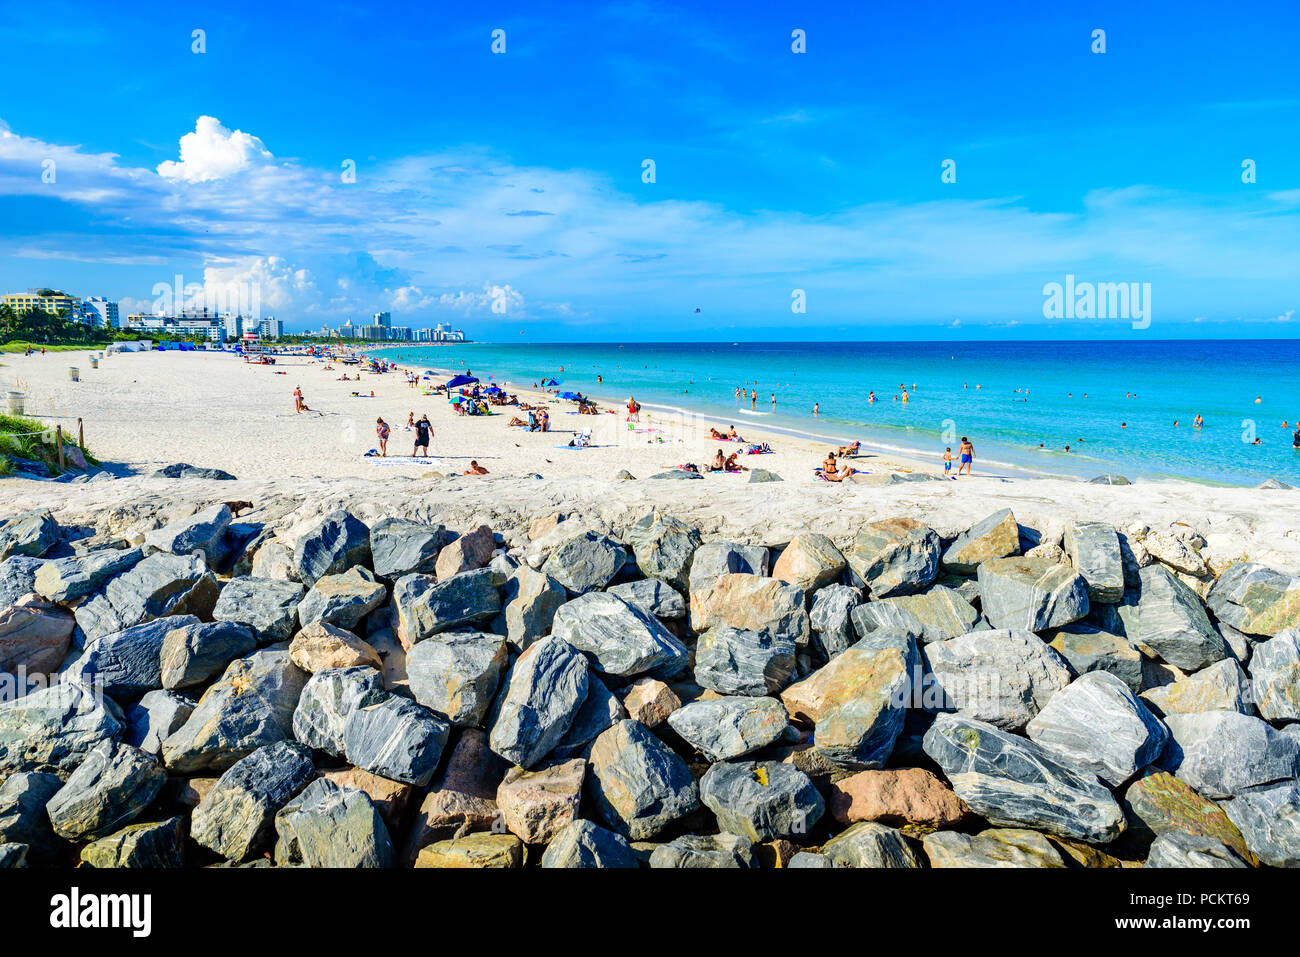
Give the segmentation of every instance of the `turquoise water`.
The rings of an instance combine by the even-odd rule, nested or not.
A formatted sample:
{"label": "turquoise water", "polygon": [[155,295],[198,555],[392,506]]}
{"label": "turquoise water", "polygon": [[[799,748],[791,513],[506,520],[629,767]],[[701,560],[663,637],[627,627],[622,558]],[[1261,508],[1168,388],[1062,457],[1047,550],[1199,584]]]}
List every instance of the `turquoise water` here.
{"label": "turquoise water", "polygon": [[[1120,342],[543,344],[539,345],[473,343],[425,348],[380,349],[375,352],[408,367],[468,369],[482,379],[528,387],[549,375],[561,380],[562,388],[621,403],[632,394],[644,405],[687,409],[743,428],[747,423],[903,451],[936,460],[968,434],[976,448],[976,463],[1054,474],[1094,475],[1111,470],[1135,479],[1179,478],[1230,484],[1256,484],[1269,476],[1300,484],[1300,450],[1292,449],[1292,433],[1300,416],[1300,342],[1285,340]],[[758,391],[757,406],[735,400],[737,387]],[[902,384],[910,392],[909,402],[894,401]],[[1204,428],[1191,427],[1196,414],[1203,415]],[[874,389],[878,402],[866,401]]]}

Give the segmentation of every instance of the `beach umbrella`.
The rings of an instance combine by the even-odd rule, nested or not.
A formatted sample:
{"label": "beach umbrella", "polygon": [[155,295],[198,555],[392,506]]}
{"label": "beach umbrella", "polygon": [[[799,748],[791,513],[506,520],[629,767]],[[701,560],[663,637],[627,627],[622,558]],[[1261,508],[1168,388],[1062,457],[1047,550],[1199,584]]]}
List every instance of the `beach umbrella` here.
{"label": "beach umbrella", "polygon": [[579,396],[572,392],[566,391],[558,394],[559,398],[576,401],[579,401]]}
{"label": "beach umbrella", "polygon": [[475,377],[463,375],[458,375],[446,383],[446,388],[454,388],[470,384],[477,383],[479,380]]}
{"label": "beach umbrella", "polygon": [[451,404],[458,404],[466,401],[465,396],[455,396],[449,400]]}
{"label": "beach umbrella", "polygon": [[561,383],[559,381],[553,378],[550,378],[542,380],[541,385],[544,387],[554,387],[559,385]]}

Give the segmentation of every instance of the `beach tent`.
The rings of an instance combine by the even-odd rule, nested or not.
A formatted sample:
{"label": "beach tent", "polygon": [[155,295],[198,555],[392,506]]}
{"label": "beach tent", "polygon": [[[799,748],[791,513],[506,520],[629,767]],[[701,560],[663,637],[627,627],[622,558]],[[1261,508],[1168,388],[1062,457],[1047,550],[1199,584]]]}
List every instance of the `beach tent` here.
{"label": "beach tent", "polygon": [[449,389],[480,382],[476,377],[463,375],[457,375],[447,382],[445,387]]}
{"label": "beach tent", "polygon": [[554,378],[542,379],[541,386],[545,388],[558,386],[560,382]]}
{"label": "beach tent", "polygon": [[500,387],[494,384],[489,386],[484,391],[491,394],[498,393],[503,391]]}
{"label": "beach tent", "polygon": [[572,392],[566,391],[558,394],[559,398],[576,401],[579,401],[579,396]]}

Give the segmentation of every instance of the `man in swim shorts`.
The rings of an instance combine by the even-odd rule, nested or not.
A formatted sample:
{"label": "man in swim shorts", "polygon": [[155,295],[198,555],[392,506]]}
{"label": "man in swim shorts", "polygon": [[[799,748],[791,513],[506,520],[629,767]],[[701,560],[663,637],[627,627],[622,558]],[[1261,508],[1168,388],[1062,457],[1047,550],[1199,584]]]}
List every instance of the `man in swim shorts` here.
{"label": "man in swim shorts", "polygon": [[970,477],[974,453],[973,446],[967,437],[963,435],[959,449],[961,462],[957,474],[959,477],[964,469]]}

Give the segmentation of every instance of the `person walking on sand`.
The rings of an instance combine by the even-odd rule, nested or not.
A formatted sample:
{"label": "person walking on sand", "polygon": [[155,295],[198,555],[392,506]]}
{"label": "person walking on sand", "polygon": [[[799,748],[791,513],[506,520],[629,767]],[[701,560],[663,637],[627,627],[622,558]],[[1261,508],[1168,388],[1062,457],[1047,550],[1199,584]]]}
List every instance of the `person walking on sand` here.
{"label": "person walking on sand", "polygon": [[960,463],[957,474],[958,476],[965,470],[968,477],[973,473],[971,472],[974,454],[973,445],[966,436],[962,436],[961,443],[959,448],[960,458]]}
{"label": "person walking on sand", "polygon": [[419,457],[423,448],[423,455],[428,456],[428,448],[432,435],[431,423],[425,413],[414,425],[416,435],[414,443],[413,457]]}
{"label": "person walking on sand", "polygon": [[389,426],[380,416],[377,420],[376,432],[379,444],[381,456],[387,457],[387,443],[391,431]]}
{"label": "person walking on sand", "polygon": [[300,386],[296,386],[293,392],[295,411],[298,413],[302,413],[304,406],[304,398]]}
{"label": "person walking on sand", "polygon": [[951,447],[946,447],[946,449],[943,457],[945,477],[951,477],[953,458]]}
{"label": "person walking on sand", "polygon": [[639,414],[640,406],[633,396],[629,396],[627,404],[628,416],[628,422],[639,423]]}

